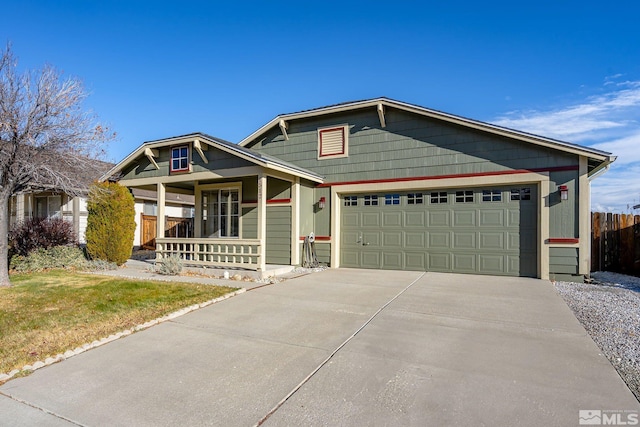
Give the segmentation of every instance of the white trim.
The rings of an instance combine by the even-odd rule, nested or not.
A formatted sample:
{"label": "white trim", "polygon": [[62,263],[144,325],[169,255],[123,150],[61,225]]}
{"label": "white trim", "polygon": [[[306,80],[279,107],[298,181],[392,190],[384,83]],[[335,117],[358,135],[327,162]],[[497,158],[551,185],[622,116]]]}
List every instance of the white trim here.
{"label": "white trim", "polygon": [[360,101],[315,109],[301,112],[279,115],[242,140],[238,145],[245,146],[257,138],[282,120],[290,121],[323,115],[372,107],[378,108],[379,105],[398,109],[480,130],[499,135],[579,155],[588,157],[608,163],[614,162],[615,157],[608,153],[586,147],[578,146],[569,143],[498,126],[422,107],[386,98],[377,98],[369,100]]}
{"label": "white trim", "polygon": [[145,155],[148,159],[154,166],[156,170],[159,170],[159,167],[154,158],[159,156],[157,150],[149,149],[151,148],[145,148],[144,153]]}
{"label": "white trim", "polygon": [[579,164],[578,191],[575,193],[578,198],[578,206],[579,236],[579,255],[578,274],[587,275],[590,273],[591,249],[591,223],[590,200],[590,181],[588,175],[588,159],[585,157],[580,157]]}
{"label": "white trim", "polygon": [[291,185],[291,202],[290,204],[292,208],[291,213],[292,228],[291,245],[291,265],[299,265],[301,261],[301,255],[299,242],[300,230],[300,180],[296,177],[294,182]]}
{"label": "white trim", "polygon": [[265,271],[266,265],[266,205],[267,183],[267,176],[261,173],[257,177],[258,184],[257,191],[258,202],[257,237],[261,243],[260,248],[260,261],[261,265],[257,268],[261,271]]}
{"label": "white trim", "polygon": [[[242,184],[241,180],[236,182],[214,183],[210,184],[200,185],[197,182],[194,186],[195,198],[195,206],[196,208],[194,222],[194,235],[198,235],[198,238],[216,239],[243,239],[243,220],[242,209],[243,205],[242,200]],[[203,218],[202,211],[202,192],[211,190],[233,190],[238,192],[238,236],[206,237],[202,237],[202,222]]]}
{"label": "white trim", "polygon": [[168,147],[186,144],[190,144],[197,139],[201,142],[225,152],[245,160],[256,165],[297,176],[304,178],[317,183],[322,183],[324,179],[310,171],[306,172],[293,167],[281,164],[264,157],[259,153],[249,154],[240,149],[220,143],[203,135],[198,133],[179,137],[165,139],[159,141],[145,142],[102,176],[98,181],[104,181],[118,172],[120,172],[124,167],[133,162],[143,153],[148,149],[153,149],[163,147]]}
{"label": "white trim", "polygon": [[[317,128],[317,160],[322,160],[348,157],[349,128],[348,124],[339,125]],[[322,154],[324,145],[322,137],[323,133],[328,133],[330,132],[341,132],[342,152],[336,153],[332,153]]]}
{"label": "white trim", "polygon": [[382,103],[378,103],[377,107],[377,111],[379,118],[380,123],[382,128],[384,128],[386,127],[386,123],[385,116],[384,106]]}
{"label": "white trim", "polygon": [[206,145],[203,147],[199,139],[195,139],[193,142],[193,147],[197,152],[198,153],[205,164],[208,164],[208,160],[205,154],[204,153],[203,149],[206,149]]}
{"label": "white trim", "polygon": [[285,140],[289,140],[289,138],[287,132],[288,125],[287,124],[284,120],[280,120],[279,122],[279,126],[282,134]]}

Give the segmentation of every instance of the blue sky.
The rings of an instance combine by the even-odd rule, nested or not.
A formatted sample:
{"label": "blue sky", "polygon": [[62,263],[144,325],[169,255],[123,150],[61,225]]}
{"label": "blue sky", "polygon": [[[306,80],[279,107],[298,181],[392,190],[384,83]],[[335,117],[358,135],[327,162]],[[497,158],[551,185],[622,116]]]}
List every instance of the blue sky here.
{"label": "blue sky", "polygon": [[277,115],[341,102],[384,96],[430,108],[610,151],[618,157],[611,170],[592,182],[592,208],[597,210],[630,211],[628,206],[640,203],[640,84],[640,3],[626,0],[610,3],[587,1],[490,2],[451,1],[447,2],[411,1],[236,2],[88,1],[37,1],[23,0],[3,3],[3,22],[0,28],[0,42],[10,41],[22,67],[38,68],[47,63],[83,80],[90,94],[86,105],[119,135],[108,149],[110,161],[119,161],[144,141],[199,131],[237,142]]}

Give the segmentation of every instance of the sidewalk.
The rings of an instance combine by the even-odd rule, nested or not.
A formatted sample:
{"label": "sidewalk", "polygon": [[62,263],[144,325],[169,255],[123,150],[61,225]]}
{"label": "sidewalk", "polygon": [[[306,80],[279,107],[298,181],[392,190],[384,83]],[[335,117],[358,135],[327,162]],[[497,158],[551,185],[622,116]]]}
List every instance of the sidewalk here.
{"label": "sidewalk", "polygon": [[[237,288],[252,289],[276,282],[280,280],[299,276],[306,273],[295,273],[294,271],[284,272],[288,269],[282,268],[290,266],[282,266],[267,265],[267,272],[271,268],[274,273],[274,278],[256,279],[254,271],[242,270],[209,269],[203,268],[185,267],[182,274],[177,276],[164,275],[151,272],[151,268],[154,264],[154,260],[138,260],[130,259],[123,266],[116,270],[99,271],[94,273],[104,275],[135,279],[156,280],[170,282],[183,282],[225,286]],[[229,278],[239,274],[243,280],[225,279],[221,277],[225,271],[229,271]],[[294,270],[292,265],[289,270]]]}

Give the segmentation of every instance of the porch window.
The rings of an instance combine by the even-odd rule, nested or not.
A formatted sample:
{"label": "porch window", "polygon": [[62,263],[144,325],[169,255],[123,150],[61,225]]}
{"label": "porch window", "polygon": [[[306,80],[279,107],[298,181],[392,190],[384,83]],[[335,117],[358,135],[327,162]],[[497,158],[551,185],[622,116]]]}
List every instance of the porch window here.
{"label": "porch window", "polygon": [[189,171],[189,153],[188,146],[181,146],[179,147],[175,147],[171,149],[171,172]]}
{"label": "porch window", "polygon": [[239,191],[232,189],[218,189],[202,192],[203,232],[203,236],[220,238],[227,237],[239,237]]}
{"label": "porch window", "polygon": [[52,196],[35,197],[35,218],[62,218],[61,211],[61,195],[55,195]]}

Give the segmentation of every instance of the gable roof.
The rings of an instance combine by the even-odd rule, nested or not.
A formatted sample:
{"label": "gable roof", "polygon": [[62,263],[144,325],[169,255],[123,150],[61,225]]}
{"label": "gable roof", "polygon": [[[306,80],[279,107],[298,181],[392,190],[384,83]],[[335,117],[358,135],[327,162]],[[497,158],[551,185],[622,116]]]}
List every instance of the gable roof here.
{"label": "gable roof", "polygon": [[279,115],[242,140],[238,145],[243,147],[254,141],[271,129],[279,126],[282,121],[286,122],[315,117],[323,115],[369,108],[394,108],[432,118],[490,133],[578,155],[588,157],[590,161],[590,174],[612,163],[616,158],[611,153],[579,145],[537,135],[475,120],[383,97],[378,98],[341,103],[313,109],[303,110],[298,112]]}
{"label": "gable roof", "polygon": [[74,168],[76,187],[70,188],[66,188],[41,178],[29,183],[28,187],[19,193],[28,193],[46,191],[72,191],[79,194],[86,194],[93,182],[100,180],[105,172],[114,167],[114,163],[86,157],[79,160],[77,167]]}
{"label": "gable roof", "polygon": [[143,155],[147,148],[155,148],[172,145],[179,141],[183,141],[186,139],[197,139],[213,147],[234,155],[257,165],[267,168],[283,172],[319,183],[323,183],[323,177],[314,172],[304,169],[275,157],[254,151],[225,140],[202,133],[198,132],[164,139],[149,141],[145,142],[101,177],[101,181],[107,180],[120,172],[127,166]]}

